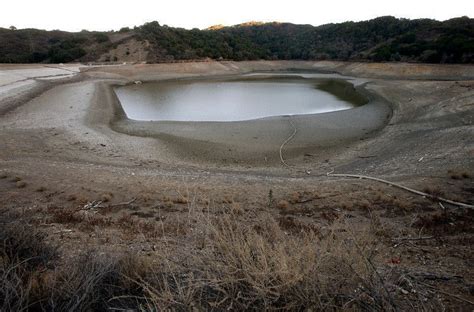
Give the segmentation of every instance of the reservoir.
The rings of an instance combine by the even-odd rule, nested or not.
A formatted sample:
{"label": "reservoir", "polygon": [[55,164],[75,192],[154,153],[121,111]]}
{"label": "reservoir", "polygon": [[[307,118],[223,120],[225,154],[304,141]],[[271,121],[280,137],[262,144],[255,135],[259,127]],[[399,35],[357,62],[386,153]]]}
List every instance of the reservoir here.
{"label": "reservoir", "polygon": [[301,77],[287,76],[260,76],[256,76],[228,79],[167,81],[128,85],[114,88],[125,113],[129,119],[140,121],[170,121],[225,122],[250,120],[276,116],[314,114],[350,109],[366,103],[366,99],[354,90],[353,85],[343,80],[329,79],[306,79]]}

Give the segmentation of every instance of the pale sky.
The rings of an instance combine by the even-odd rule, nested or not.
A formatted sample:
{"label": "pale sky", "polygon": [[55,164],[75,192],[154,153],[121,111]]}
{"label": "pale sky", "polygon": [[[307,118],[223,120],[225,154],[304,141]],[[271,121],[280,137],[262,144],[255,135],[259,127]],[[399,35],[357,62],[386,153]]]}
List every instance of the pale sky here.
{"label": "pale sky", "polygon": [[162,24],[176,27],[191,28],[204,28],[218,24],[229,26],[252,20],[267,22],[275,21],[317,25],[340,22],[365,20],[380,16],[389,15],[406,18],[430,18],[441,20],[462,16],[474,17],[474,1],[466,0],[343,0],[288,0],[284,1],[272,0],[247,0],[219,1],[203,0],[199,1],[169,0],[164,1],[152,0],[131,0],[125,1],[111,0],[2,0],[0,8],[0,27],[6,28],[12,25],[21,28],[59,29],[70,31],[79,31],[83,29],[100,31],[115,30],[125,26],[133,27],[155,20]]}

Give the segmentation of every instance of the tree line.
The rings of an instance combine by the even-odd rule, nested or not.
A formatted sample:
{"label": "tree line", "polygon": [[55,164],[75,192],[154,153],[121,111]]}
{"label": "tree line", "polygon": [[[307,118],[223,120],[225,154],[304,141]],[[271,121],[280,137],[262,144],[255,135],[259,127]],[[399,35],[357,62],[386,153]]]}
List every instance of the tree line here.
{"label": "tree line", "polygon": [[101,55],[131,39],[148,42],[148,51],[147,62],[153,63],[186,60],[210,59],[221,60],[314,60],[397,61],[436,63],[474,63],[474,19],[462,17],[441,22],[429,19],[408,20],[388,16],[360,22],[349,22],[317,26],[282,23],[248,23],[227,27],[218,26],[203,30],[195,29],[190,30],[162,25],[155,21],[133,28],[123,28],[119,31],[101,32],[84,31],[76,33],[30,29],[0,29],[0,63],[22,63],[43,62],[60,63],[75,61],[97,61]]}

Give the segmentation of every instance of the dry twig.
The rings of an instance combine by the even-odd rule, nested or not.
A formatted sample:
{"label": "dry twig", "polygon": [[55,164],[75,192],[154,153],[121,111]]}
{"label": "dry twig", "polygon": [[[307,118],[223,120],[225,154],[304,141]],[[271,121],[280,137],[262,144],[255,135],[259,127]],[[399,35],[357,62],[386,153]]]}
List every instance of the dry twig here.
{"label": "dry twig", "polygon": [[392,186],[402,189],[421,196],[433,199],[453,205],[460,207],[473,209],[474,205],[454,201],[437,196],[416,190],[396,183],[381,179],[373,177],[361,175],[347,174],[335,174],[329,171],[327,174],[328,177],[345,177],[352,178],[365,179],[380,182]]}

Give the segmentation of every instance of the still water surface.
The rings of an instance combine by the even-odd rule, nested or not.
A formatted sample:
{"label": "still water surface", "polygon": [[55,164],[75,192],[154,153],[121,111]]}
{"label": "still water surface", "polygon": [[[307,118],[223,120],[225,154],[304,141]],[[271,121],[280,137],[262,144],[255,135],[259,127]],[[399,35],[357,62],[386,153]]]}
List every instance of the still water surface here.
{"label": "still water surface", "polygon": [[269,78],[261,79],[218,81],[202,81],[154,82],[137,85],[130,85],[116,88],[116,93],[128,118],[143,121],[161,121],[165,120],[174,121],[241,121],[273,116],[320,113],[348,109],[361,104],[364,100],[359,97],[350,84],[327,80],[320,81],[289,78]]}

